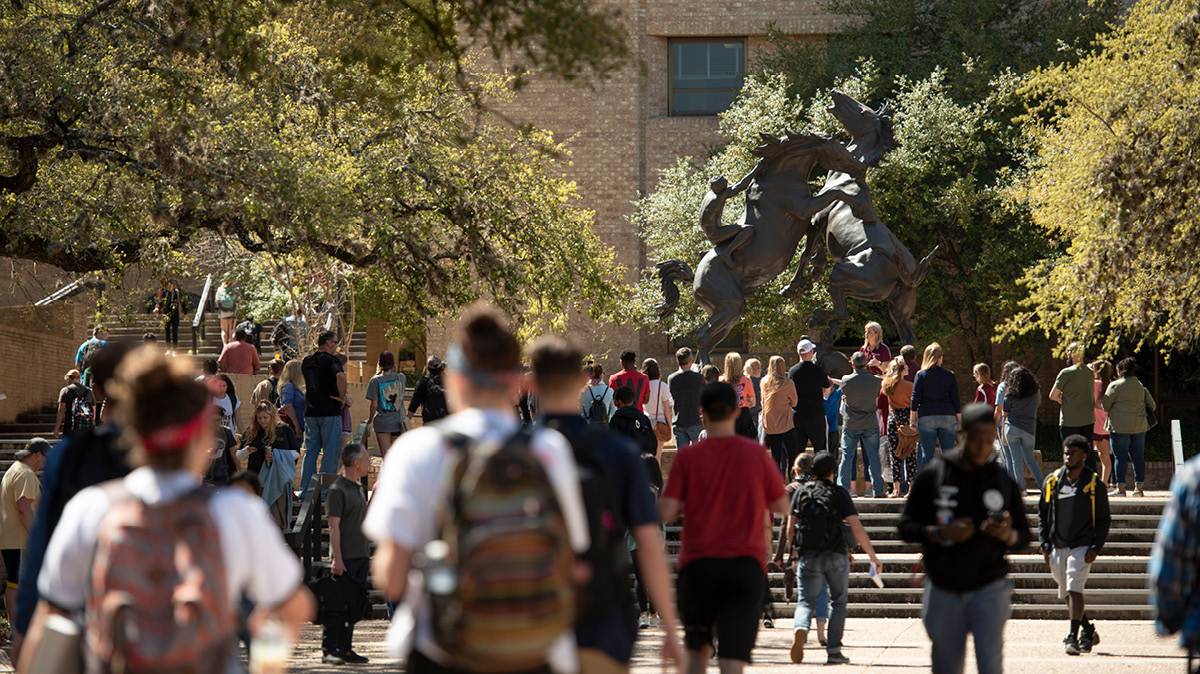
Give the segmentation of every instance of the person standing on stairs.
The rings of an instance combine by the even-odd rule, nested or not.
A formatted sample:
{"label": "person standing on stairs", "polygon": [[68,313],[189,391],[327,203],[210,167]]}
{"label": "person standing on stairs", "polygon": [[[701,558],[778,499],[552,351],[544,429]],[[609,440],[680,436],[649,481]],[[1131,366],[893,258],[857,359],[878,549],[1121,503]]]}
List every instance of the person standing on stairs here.
{"label": "person standing on stairs", "polygon": [[1040,550],[1058,586],[1058,597],[1067,601],[1070,617],[1070,632],[1064,640],[1065,652],[1069,655],[1088,653],[1101,641],[1094,625],[1089,621],[1085,612],[1084,589],[1091,565],[1102,550],[1108,536],[1111,520],[1106,488],[1097,471],[1085,465],[1092,449],[1089,440],[1081,435],[1070,435],[1063,442],[1064,466],[1046,477],[1039,502],[1039,527]]}
{"label": "person standing on stairs", "polygon": [[341,361],[337,356],[338,339],[333,331],[324,331],[318,337],[316,351],[303,359],[301,368],[305,383],[306,404],[304,438],[305,451],[300,487],[301,493],[306,492],[312,475],[317,472],[318,456],[322,454],[320,466],[323,474],[333,475],[337,471],[342,446],[343,416],[342,412],[346,398],[347,378]]}
{"label": "person standing on stairs", "polygon": [[341,455],[342,473],[329,488],[327,501],[332,567],[331,572],[334,577],[348,582],[339,590],[354,598],[347,603],[348,610],[323,615],[323,635],[322,640],[323,662],[327,664],[366,664],[369,660],[353,651],[352,646],[354,624],[366,616],[369,601],[367,596],[370,565],[370,548],[362,527],[367,507],[366,497],[360,481],[368,474],[370,467],[370,455],[362,445],[353,443],[346,446]]}
{"label": "person standing on stairs", "polygon": [[216,291],[214,300],[218,314],[221,333],[222,345],[226,345],[234,339],[238,298],[236,293],[230,285],[229,279],[223,279]]}
{"label": "person standing on stairs", "polygon": [[230,374],[257,375],[261,365],[258,348],[252,343],[250,334],[240,329],[235,332],[234,340],[225,344],[218,359],[218,364],[221,371]]}
{"label": "person standing on stairs", "polygon": [[993,408],[986,404],[971,404],[962,410],[963,444],[933,459],[921,470],[912,486],[898,528],[902,540],[923,545],[922,559],[926,574],[922,620],[932,643],[932,674],[962,674],[968,633],[973,636],[978,674],[1001,674],[1003,667],[1003,631],[1011,612],[1012,588],[1006,554],[1024,549],[1031,539],[1021,490],[1006,470],[992,459],[996,429]]}
{"label": "person standing on stairs", "polygon": [[173,280],[167,280],[156,294],[154,312],[161,317],[164,329],[164,346],[169,349],[174,349],[178,347],[179,337],[179,326],[182,314],[186,309],[184,295]]}

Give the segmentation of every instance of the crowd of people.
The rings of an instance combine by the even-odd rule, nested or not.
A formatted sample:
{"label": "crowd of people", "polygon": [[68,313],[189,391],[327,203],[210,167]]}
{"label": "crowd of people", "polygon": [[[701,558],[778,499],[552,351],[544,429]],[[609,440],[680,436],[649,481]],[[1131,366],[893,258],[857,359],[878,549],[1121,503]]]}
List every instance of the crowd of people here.
{"label": "crowd of people", "polygon": [[[978,672],[1002,671],[1004,625],[1011,611],[1007,556],[1036,544],[1067,608],[1066,654],[1088,653],[1101,639],[1083,598],[1089,569],[1103,550],[1110,526],[1109,497],[1125,493],[1126,466],[1134,463],[1134,495],[1144,493],[1144,437],[1156,407],[1130,360],[1086,365],[1076,344],[1047,397],[1061,406],[1063,465],[1044,477],[1032,452],[1040,390],[1029,368],[1007,362],[997,383],[986,363],[974,366],[975,401],[964,406],[940,345],[904,346],[894,358],[877,323],[868,324],[847,376],[829,377],[811,338],[800,338],[794,366],[777,354],[761,360],[728,353],[721,366],[698,367],[690,348],[677,351],[674,373],[626,351],[612,376],[567,339],[546,335],[523,349],[506,315],[480,304],[462,316],[444,360],[431,357],[406,406],[407,380],[387,351],[366,388],[373,436],[383,460],[373,491],[366,491],[371,452],[351,439],[344,360],[336,333],[320,333],[313,353],[272,361],[249,397],[252,413],[244,416],[228,368],[249,362],[250,336],[235,329],[221,359],[196,364],[153,345],[108,344],[100,328],[81,347],[59,400],[55,443],[34,439],[0,480],[0,547],[10,583],[5,599],[21,673],[72,657],[90,671],[239,671],[242,639],[254,664],[258,634],[293,640],[314,616],[323,626],[322,659],[332,665],[366,663],[353,647],[354,624],[369,614],[368,584],[383,592],[394,622],[388,643],[410,672],[627,672],[640,628],[661,626],[661,655],[696,674],[715,657],[722,672],[736,674],[750,662],[761,624],[771,626],[769,572],[784,571],[796,599],[790,659],[804,663],[813,623],[827,664],[842,665],[853,551],[866,557],[868,575],[882,586],[884,568],[858,515],[857,498],[906,496],[897,535],[921,547],[926,579],[922,612],[936,674],[963,671],[967,633],[973,634]],[[1162,625],[1199,650],[1195,459],[1177,481],[1152,564]],[[329,524],[329,569],[323,579],[308,578],[281,534],[291,527],[296,482],[302,495],[322,493]],[[1024,471],[1037,480],[1037,532],[1030,530],[1025,510]],[[677,555],[671,561],[662,526],[682,521]],[[664,446],[677,449],[665,478],[661,470]],[[855,487],[860,449],[866,480],[862,494]],[[317,473],[332,477],[326,488],[312,481]]]}

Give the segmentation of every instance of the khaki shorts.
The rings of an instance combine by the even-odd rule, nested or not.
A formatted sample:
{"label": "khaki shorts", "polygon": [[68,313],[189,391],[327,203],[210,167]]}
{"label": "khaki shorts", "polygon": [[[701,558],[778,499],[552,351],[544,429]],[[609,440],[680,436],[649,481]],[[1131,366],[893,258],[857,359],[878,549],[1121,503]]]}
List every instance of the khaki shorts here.
{"label": "khaki shorts", "polygon": [[1062,599],[1066,598],[1068,592],[1083,593],[1090,569],[1090,564],[1085,562],[1085,556],[1088,550],[1087,546],[1075,548],[1054,548],[1050,556],[1050,570],[1058,585],[1058,597]]}

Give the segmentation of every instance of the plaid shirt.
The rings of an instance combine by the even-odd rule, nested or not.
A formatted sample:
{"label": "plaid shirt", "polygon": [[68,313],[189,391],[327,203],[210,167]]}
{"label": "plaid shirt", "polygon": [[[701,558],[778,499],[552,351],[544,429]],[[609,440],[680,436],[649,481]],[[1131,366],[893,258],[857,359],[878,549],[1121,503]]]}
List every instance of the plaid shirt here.
{"label": "plaid shirt", "polygon": [[1156,627],[1160,634],[1181,633],[1180,643],[1191,652],[1200,652],[1200,548],[1200,455],[1188,461],[1173,479],[1170,498],[1161,520],[1150,563],[1152,598],[1156,611]]}

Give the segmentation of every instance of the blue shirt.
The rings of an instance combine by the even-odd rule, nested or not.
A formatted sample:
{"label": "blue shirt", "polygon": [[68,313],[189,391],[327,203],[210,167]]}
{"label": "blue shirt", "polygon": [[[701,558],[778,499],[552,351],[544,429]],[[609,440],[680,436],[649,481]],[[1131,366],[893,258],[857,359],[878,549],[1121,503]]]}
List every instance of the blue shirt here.
{"label": "blue shirt", "polygon": [[280,405],[292,405],[298,423],[300,427],[300,433],[303,433],[305,428],[305,394],[301,391],[293,384],[290,382],[281,386],[280,395]]}
{"label": "blue shirt", "polygon": [[934,366],[928,369],[918,372],[914,381],[912,404],[912,410],[920,417],[936,415],[956,415],[962,410],[957,380],[952,372],[940,366]]}
{"label": "blue shirt", "polygon": [[1152,602],[1155,607],[1156,630],[1163,635],[1180,632],[1180,643],[1192,653],[1200,653],[1200,455],[1191,458],[1175,476],[1171,486],[1171,495],[1160,523],[1149,566],[1151,581]]}
{"label": "blue shirt", "polygon": [[843,394],[840,386],[834,386],[829,395],[824,401],[824,409],[829,431],[836,432],[839,430],[839,412],[841,399]]}
{"label": "blue shirt", "polygon": [[85,341],[78,347],[75,359],[76,368],[82,370],[84,366],[84,354],[88,347],[93,344],[98,344],[100,348],[105,348],[108,344],[107,340],[104,340],[93,337]]}

